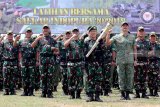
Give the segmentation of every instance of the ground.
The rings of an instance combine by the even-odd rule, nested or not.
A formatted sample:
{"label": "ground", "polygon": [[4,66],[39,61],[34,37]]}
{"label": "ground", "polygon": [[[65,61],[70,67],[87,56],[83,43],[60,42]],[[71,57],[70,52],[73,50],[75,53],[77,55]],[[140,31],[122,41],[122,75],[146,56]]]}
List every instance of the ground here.
{"label": "ground", "polygon": [[40,97],[41,91],[34,92],[36,96],[31,97],[27,96],[28,97],[21,96],[22,90],[17,91],[17,95],[11,96],[4,96],[2,91],[1,93],[0,91],[0,107],[160,107],[160,97],[158,98],[154,97],[150,97],[150,99],[134,99],[133,96],[135,95],[131,95],[132,100],[130,101],[121,101],[120,99],[120,95],[119,91],[114,89],[113,92],[114,93],[111,93],[109,97],[104,96],[100,98],[102,98],[104,102],[88,102],[90,103],[85,102],[86,97],[83,91],[82,95],[82,99],[78,99],[74,100],[69,99],[69,96],[64,96],[61,89],[61,84],[58,88],[58,92],[54,92],[54,98],[51,99],[47,98],[42,98]]}

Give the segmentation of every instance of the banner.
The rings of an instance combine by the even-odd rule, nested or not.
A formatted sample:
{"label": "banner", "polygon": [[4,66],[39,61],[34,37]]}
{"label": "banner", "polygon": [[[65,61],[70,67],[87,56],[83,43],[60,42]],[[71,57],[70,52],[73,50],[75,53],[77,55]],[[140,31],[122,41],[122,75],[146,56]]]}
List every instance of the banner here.
{"label": "banner", "polygon": [[24,33],[27,27],[31,27],[35,33],[42,33],[42,25],[46,24],[50,25],[52,31],[51,32],[56,34],[63,33],[67,30],[72,30],[75,26],[79,28],[81,32],[85,32],[89,25],[93,25],[97,26],[99,32],[104,28],[107,22],[109,22],[115,25],[113,29],[113,33],[117,33],[120,32],[120,24],[126,20],[130,25],[130,32],[136,32],[139,26],[143,26],[147,32],[155,31],[156,33],[160,33],[160,0],[104,0],[0,0],[0,33],[5,33],[9,30],[13,30],[15,34],[16,33]]}

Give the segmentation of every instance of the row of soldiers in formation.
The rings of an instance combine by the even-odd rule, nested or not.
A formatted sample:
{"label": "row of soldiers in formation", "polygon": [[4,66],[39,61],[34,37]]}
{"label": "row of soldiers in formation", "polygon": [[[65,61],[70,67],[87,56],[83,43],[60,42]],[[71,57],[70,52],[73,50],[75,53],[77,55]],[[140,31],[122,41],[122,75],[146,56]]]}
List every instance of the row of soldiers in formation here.
{"label": "row of soldiers in formation", "polygon": [[[62,76],[62,88],[65,95],[70,95],[71,99],[81,98],[81,93],[84,87],[87,97],[87,102],[96,101],[102,102],[100,96],[103,90],[106,96],[111,90],[111,75],[115,65],[120,63],[124,63],[128,60],[130,60],[130,56],[127,56],[129,51],[117,53],[126,47],[127,48],[131,48],[133,47],[128,47],[127,43],[128,43],[132,46],[136,45],[137,51],[136,53],[132,52],[137,56],[135,67],[133,74],[127,74],[132,76],[130,78],[132,78],[134,74],[134,83],[127,84],[130,88],[126,93],[121,93],[122,100],[123,99],[129,100],[129,93],[131,93],[134,87],[136,94],[135,98],[141,98],[140,93],[142,93],[142,98],[149,98],[146,93],[147,87],[148,86],[150,91],[150,95],[158,97],[159,77],[159,72],[160,56],[159,58],[160,45],[156,41],[157,36],[156,36],[155,32],[151,32],[148,42],[145,38],[145,32],[143,27],[139,27],[137,31],[137,39],[131,39],[136,37],[128,33],[129,36],[128,41],[123,45],[117,46],[116,42],[111,44],[112,45],[107,45],[105,39],[101,39],[98,45],[89,57],[85,57],[85,56],[94,44],[98,36],[97,30],[97,26],[92,26],[88,27],[86,35],[80,36],[79,29],[75,28],[71,31],[67,31],[63,37],[62,36],[52,37],[50,28],[48,25],[44,25],[42,31],[43,33],[35,38],[31,38],[33,32],[31,28],[27,28],[25,34],[25,38],[22,40],[20,40],[20,35],[17,35],[13,41],[13,32],[11,31],[8,32],[5,40],[2,36],[0,45],[1,59],[3,62],[3,64],[1,60],[1,83],[3,80],[4,95],[12,95],[16,94],[15,91],[17,78],[16,77],[20,68],[22,79],[23,92],[22,96],[34,96],[34,90],[36,85],[35,76],[37,72],[35,67],[38,66],[40,73],[40,86],[42,90],[41,97],[53,98],[53,89],[56,88],[55,82],[56,74],[59,65],[61,70]],[[121,81],[123,73],[119,73],[120,69],[117,69],[118,73],[119,80],[120,90],[124,90],[123,88],[126,84]],[[123,23],[121,27],[122,27],[122,31],[126,25],[127,27],[129,23]],[[124,41],[123,39],[117,39],[120,43]],[[129,81],[129,78],[123,78],[124,81]],[[136,41],[133,44],[129,41]],[[116,59],[117,54],[122,57],[117,57]],[[124,55],[125,55],[125,59],[123,59]],[[128,72],[130,69],[128,67]]]}

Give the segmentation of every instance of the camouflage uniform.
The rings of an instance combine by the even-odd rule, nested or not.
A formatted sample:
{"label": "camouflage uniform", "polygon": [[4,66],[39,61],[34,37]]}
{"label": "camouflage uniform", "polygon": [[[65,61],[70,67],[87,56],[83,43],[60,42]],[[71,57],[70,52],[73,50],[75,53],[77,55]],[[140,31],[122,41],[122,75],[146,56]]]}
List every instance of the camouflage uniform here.
{"label": "camouflage uniform", "polygon": [[40,68],[39,68],[41,75],[41,83],[42,93],[42,97],[46,97],[46,93],[49,98],[52,97],[53,87],[54,83],[53,82],[55,69],[54,65],[55,67],[55,59],[52,49],[51,51],[51,47],[55,47],[56,45],[56,41],[50,36],[44,36],[44,38],[38,41],[38,47],[40,51]]}
{"label": "camouflage uniform", "polygon": [[119,86],[121,91],[122,99],[126,98],[127,100],[131,98],[129,98],[129,93],[132,92],[133,86],[134,69],[133,62],[134,64],[134,58],[133,54],[135,43],[135,37],[133,35],[129,34],[125,36],[121,33],[116,35],[111,38],[112,43],[115,44],[117,54],[116,56],[117,72],[118,72]]}
{"label": "camouflage uniform", "polygon": [[154,55],[149,57],[149,64],[148,79],[148,86],[150,91],[150,95],[153,96],[159,96],[157,90],[158,92],[160,78],[159,77],[160,66],[159,68],[160,64],[159,66],[160,56],[160,44],[156,43],[150,43],[151,49],[153,52],[154,50]]}
{"label": "camouflage uniform", "polygon": [[142,97],[146,97],[147,84],[148,64],[148,59],[149,45],[149,41],[143,40],[138,40],[136,41],[137,53],[137,66],[135,66],[134,80],[135,84],[134,85],[136,92],[136,97],[140,98],[138,97],[140,97],[139,93],[142,92]]}
{"label": "camouflage uniform", "polygon": [[67,52],[67,59],[68,75],[68,82],[69,90],[71,97],[71,98],[75,98],[75,92],[77,92],[76,98],[80,98],[80,94],[83,88],[83,78],[82,63],[84,57],[83,52],[83,42],[79,40],[73,40],[68,47]]}
{"label": "camouflage uniform", "polygon": [[2,49],[2,43],[0,43],[0,90],[3,90],[3,73],[2,69],[3,65],[3,57],[2,52],[3,54]]}
{"label": "camouflage uniform", "polygon": [[57,45],[58,43],[58,47],[60,51],[60,65],[62,76],[62,89],[65,95],[68,95],[68,90],[69,92],[68,87],[68,83],[67,68],[67,64],[66,53],[67,49],[65,49],[64,44],[64,42],[62,41],[58,41]]}
{"label": "camouflage uniform", "polygon": [[16,75],[18,71],[17,67],[17,63],[18,63],[16,59],[18,56],[18,49],[13,47],[13,42],[8,42],[10,41],[6,40],[4,42],[3,40],[2,48],[4,61],[3,66],[3,83],[5,91],[5,95],[9,95],[9,92],[12,92],[10,93],[11,95],[15,94],[16,82]]}
{"label": "camouflage uniform", "polygon": [[22,65],[21,67],[22,73],[23,87],[24,91],[23,95],[27,96],[30,95],[28,96],[34,95],[33,93],[35,86],[35,74],[36,58],[36,49],[31,47],[31,43],[33,42],[33,39],[28,39],[30,40],[25,39],[19,42],[19,48],[22,55]]}
{"label": "camouflage uniform", "polygon": [[112,52],[115,51],[114,45],[110,45],[112,46],[105,46],[104,51],[105,51],[104,55],[104,59],[103,62],[104,60],[103,65],[103,85],[104,95],[108,95],[108,92],[112,91],[111,90],[111,82],[110,84],[111,80],[111,72],[113,72],[112,67],[111,63],[112,65]]}
{"label": "camouflage uniform", "polygon": [[[88,58],[85,59],[85,63],[87,63],[87,72],[86,70],[87,74],[87,91],[89,99],[87,100],[91,101],[95,100],[98,101],[98,100],[100,101],[99,97],[101,92],[103,79],[102,68],[103,60],[104,50],[103,52],[104,46],[104,44],[102,40],[101,40],[98,45]],[[95,42],[95,40],[89,39],[85,41],[85,47],[84,45],[85,49],[84,47],[85,51],[85,54],[87,54],[90,49],[91,49]],[[93,98],[94,96],[95,93],[95,99]]]}
{"label": "camouflage uniform", "polygon": [[56,59],[55,64],[55,69],[54,76],[55,76],[53,81],[54,85],[54,90],[52,91],[57,91],[57,87],[59,82],[60,82],[61,78],[60,65],[60,56],[59,55],[55,55],[55,61]]}

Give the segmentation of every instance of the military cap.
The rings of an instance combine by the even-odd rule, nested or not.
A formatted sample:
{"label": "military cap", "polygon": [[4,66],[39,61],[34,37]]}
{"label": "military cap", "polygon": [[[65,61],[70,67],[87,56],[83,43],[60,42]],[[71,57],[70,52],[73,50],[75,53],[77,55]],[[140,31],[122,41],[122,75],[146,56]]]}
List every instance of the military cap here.
{"label": "military cap", "polygon": [[125,25],[129,25],[129,23],[127,22],[123,22],[122,21],[121,26]]}
{"label": "military cap", "polygon": [[8,34],[6,35],[13,34],[13,31],[9,30],[7,33]]}
{"label": "military cap", "polygon": [[89,32],[93,30],[97,30],[97,27],[95,26],[93,26],[88,30]]}
{"label": "military cap", "polygon": [[157,37],[156,33],[155,32],[151,32],[149,36],[152,37]]}
{"label": "military cap", "polygon": [[139,28],[138,26],[138,31],[143,30],[145,29],[143,28],[145,27],[141,26]]}

